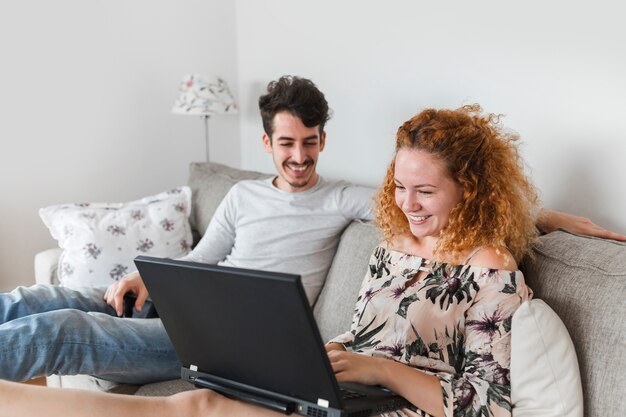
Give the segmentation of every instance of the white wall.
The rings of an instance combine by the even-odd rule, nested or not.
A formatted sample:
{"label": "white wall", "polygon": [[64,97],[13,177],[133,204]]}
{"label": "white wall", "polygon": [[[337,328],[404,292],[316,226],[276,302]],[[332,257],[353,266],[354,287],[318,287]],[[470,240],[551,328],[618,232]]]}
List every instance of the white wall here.
{"label": "white wall", "polygon": [[[199,117],[173,115],[169,112],[177,95],[178,84],[186,72],[223,76],[237,94],[235,6],[230,0],[125,1],[65,0],[25,0],[0,3],[0,187],[2,198],[0,206],[0,290],[7,290],[19,284],[33,284],[33,257],[36,252],[56,245],[38,217],[37,208],[58,203],[96,201],[126,201],[162,191],[186,183],[189,162],[205,158],[203,126]],[[238,116],[213,117],[210,124],[212,141],[212,160],[235,165],[239,164]]]}
{"label": "white wall", "polygon": [[626,57],[623,7],[619,1],[574,2],[566,0],[510,2],[494,1],[405,1],[321,0],[314,2],[237,0],[238,70],[240,102],[245,103],[241,117],[242,167],[267,171],[274,167],[260,146],[261,126],[255,101],[268,81],[287,73],[309,77],[325,92],[335,115],[327,126],[328,140],[318,168],[326,177],[341,178],[377,186],[392,155],[395,130],[405,120],[425,107],[454,107],[478,101],[486,111],[505,114],[504,124],[520,133],[524,144],[522,150],[546,206],[588,216],[604,226],[626,233],[626,205],[624,157],[626,153]]}
{"label": "white wall", "polygon": [[125,201],[186,183],[188,162],[205,157],[201,120],[169,114],[181,76],[193,72],[224,76],[240,103],[241,115],[211,119],[212,160],[244,168],[273,171],[271,160],[262,150],[257,101],[267,82],[283,74],[297,74],[313,79],[326,94],[335,115],[327,127],[329,139],[318,168],[326,177],[348,179],[361,184],[377,185],[392,154],[394,132],[405,119],[427,106],[453,107],[478,101],[488,111],[506,114],[505,124],[521,133],[524,153],[536,183],[543,191],[545,205],[589,216],[606,227],[626,232],[623,156],[626,152],[626,124],[621,121],[626,103],[626,55],[622,40],[626,38],[619,1],[576,2],[556,0],[550,2],[450,1],[396,0],[388,2],[355,0],[305,2],[288,0],[188,0],[166,1],[24,0],[20,2],[0,2],[0,258],[0,291],[33,282],[32,261],[35,252],[56,245],[37,216],[37,208],[56,203],[86,201]]}

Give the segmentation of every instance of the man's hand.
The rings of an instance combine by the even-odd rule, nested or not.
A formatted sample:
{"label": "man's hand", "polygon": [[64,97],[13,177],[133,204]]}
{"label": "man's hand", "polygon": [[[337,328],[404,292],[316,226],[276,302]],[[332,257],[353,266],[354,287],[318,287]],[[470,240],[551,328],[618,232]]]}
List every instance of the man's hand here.
{"label": "man's hand", "polygon": [[117,315],[121,317],[123,314],[123,300],[125,295],[130,292],[136,295],[135,310],[140,312],[148,296],[148,292],[138,272],[134,272],[129,274],[119,281],[116,281],[108,287],[104,295],[104,300],[116,310]]}
{"label": "man's hand", "polygon": [[570,214],[543,208],[540,212],[537,219],[537,227],[545,233],[549,233],[554,231],[559,228],[578,234],[602,238],[622,241],[626,241],[626,235],[615,233],[605,229],[593,223],[590,219]]}
{"label": "man's hand", "polygon": [[384,365],[388,360],[381,358],[377,358],[366,355],[356,353],[348,352],[342,349],[332,349],[329,351],[327,347],[328,356],[338,382],[356,382],[368,385],[376,385],[381,383],[382,379],[381,373]]}

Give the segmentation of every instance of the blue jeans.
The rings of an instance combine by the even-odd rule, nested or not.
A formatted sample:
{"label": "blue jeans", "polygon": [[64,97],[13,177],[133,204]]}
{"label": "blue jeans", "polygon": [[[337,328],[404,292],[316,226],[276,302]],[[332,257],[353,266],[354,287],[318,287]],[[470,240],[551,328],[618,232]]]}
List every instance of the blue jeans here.
{"label": "blue jeans", "polygon": [[36,285],[28,288],[21,286],[10,293],[0,294],[0,379],[23,381],[37,376],[87,374],[115,382],[139,384],[179,378],[181,365],[160,319],[124,318],[117,317],[114,310],[103,301],[104,288],[95,289],[87,288],[76,291],[66,288],[47,285]]}

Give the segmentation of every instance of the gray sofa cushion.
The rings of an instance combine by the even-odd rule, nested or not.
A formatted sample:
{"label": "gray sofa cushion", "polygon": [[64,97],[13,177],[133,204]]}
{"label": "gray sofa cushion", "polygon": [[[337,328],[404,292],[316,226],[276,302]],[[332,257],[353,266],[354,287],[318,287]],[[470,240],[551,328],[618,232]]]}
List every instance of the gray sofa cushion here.
{"label": "gray sofa cushion", "polygon": [[203,235],[217,207],[233,185],[239,181],[243,180],[268,178],[272,175],[252,171],[248,171],[232,168],[224,165],[213,163],[191,163],[188,184],[192,191],[192,208],[190,218],[190,223],[193,230],[197,233],[196,237]]}
{"label": "gray sofa cushion", "polygon": [[179,392],[191,390],[195,388],[193,384],[189,382],[182,379],[176,379],[178,380],[173,380],[156,383],[148,384],[141,387],[135,392],[135,395],[148,396],[166,396],[174,394]]}
{"label": "gray sofa cushion", "polygon": [[335,256],[323,288],[314,307],[314,314],[323,342],[327,341],[333,337],[350,330],[351,321],[354,313],[354,308],[360,287],[367,271],[368,261],[373,250],[381,239],[375,227],[370,223],[365,223],[354,220],[343,233]]}
{"label": "gray sofa cushion", "polygon": [[535,250],[535,258],[526,260],[522,266],[528,283],[535,293],[535,297],[545,300],[561,318],[566,326],[576,348],[582,379],[586,416],[626,416],[626,402],[622,398],[626,390],[626,244],[611,241],[579,236],[562,231],[558,231],[541,237],[541,246]]}

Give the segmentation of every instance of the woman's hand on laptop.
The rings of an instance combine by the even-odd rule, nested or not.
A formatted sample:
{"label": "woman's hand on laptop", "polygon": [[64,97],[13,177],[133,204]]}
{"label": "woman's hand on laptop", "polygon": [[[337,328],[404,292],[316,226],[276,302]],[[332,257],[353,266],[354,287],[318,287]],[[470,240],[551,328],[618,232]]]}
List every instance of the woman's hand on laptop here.
{"label": "woman's hand on laptop", "polygon": [[327,350],[328,356],[338,382],[356,382],[368,385],[377,385],[382,384],[382,376],[380,373],[387,359],[373,357],[368,355],[364,355],[343,350]]}
{"label": "woman's hand on laptop", "polygon": [[345,351],[346,350],[344,346],[342,344],[334,342],[330,342],[332,343],[327,343],[325,346],[326,352],[330,352],[334,350],[335,350]]}
{"label": "woman's hand on laptop", "polygon": [[148,291],[138,272],[134,272],[125,276],[122,280],[116,281],[107,288],[104,295],[104,300],[115,309],[117,315],[121,317],[123,315],[124,307],[124,296],[128,293],[132,293],[136,295],[135,308],[137,312],[141,311],[145,302],[148,297]]}
{"label": "woman's hand on laptop", "polygon": [[355,382],[367,385],[380,385],[403,397],[417,407],[432,416],[444,416],[443,402],[441,386],[437,377],[433,375],[427,374],[406,364],[382,357],[375,357],[364,354],[336,350],[332,350],[327,353],[338,382]]}

